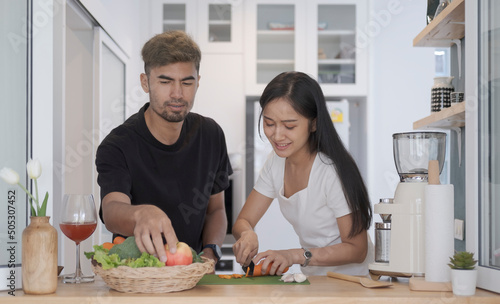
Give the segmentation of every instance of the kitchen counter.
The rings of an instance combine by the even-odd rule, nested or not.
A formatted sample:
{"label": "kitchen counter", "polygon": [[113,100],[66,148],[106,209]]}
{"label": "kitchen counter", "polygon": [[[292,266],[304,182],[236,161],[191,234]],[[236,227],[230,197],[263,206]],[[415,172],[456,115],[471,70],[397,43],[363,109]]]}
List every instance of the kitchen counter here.
{"label": "kitchen counter", "polygon": [[78,285],[59,283],[56,293],[42,296],[24,295],[22,290],[17,290],[14,297],[5,292],[0,292],[0,303],[75,304],[79,303],[116,304],[141,303],[149,304],[184,303],[217,303],[221,304],[226,303],[288,303],[332,303],[336,301],[343,303],[382,303],[387,304],[394,303],[403,304],[422,303],[500,303],[500,295],[480,289],[478,288],[474,297],[458,297],[449,292],[426,292],[409,290],[408,281],[403,279],[396,281],[392,287],[375,289],[364,288],[359,284],[322,276],[313,276],[309,278],[311,285],[202,285],[186,291],[158,294],[136,294],[122,293],[109,289],[100,277],[96,277],[96,282]]}

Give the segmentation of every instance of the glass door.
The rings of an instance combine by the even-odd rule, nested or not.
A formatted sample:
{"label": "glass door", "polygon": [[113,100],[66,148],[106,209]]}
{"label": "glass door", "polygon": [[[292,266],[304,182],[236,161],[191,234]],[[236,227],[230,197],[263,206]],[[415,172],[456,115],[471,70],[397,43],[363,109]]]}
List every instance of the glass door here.
{"label": "glass door", "polygon": [[163,32],[171,30],[177,30],[186,31],[186,4],[176,4],[178,3],[173,4],[165,3],[163,6]]}
{"label": "glass door", "polygon": [[352,84],[356,82],[356,58],[355,45],[356,23],[356,5],[317,5],[318,15],[318,23],[317,27],[318,39],[318,81],[322,84],[326,83],[330,84],[334,83],[339,84]]}
{"label": "glass door", "polygon": [[[196,1],[176,0],[159,0],[151,2],[154,4],[152,15],[153,29],[153,34],[157,34],[163,32],[171,30],[179,30],[184,31],[194,37],[196,37],[197,32],[196,23]],[[161,24],[161,29],[157,26]],[[157,21],[159,17],[161,21]]]}
{"label": "glass door", "polygon": [[282,72],[295,70],[295,8],[294,4],[257,4],[257,67],[256,84],[267,84],[277,75]]}
{"label": "glass door", "polygon": [[[26,174],[26,162],[30,154],[31,136],[29,125],[31,119],[30,98],[29,94],[31,85],[27,70],[31,68],[28,47],[31,42],[27,31],[26,20],[29,20],[28,14],[28,1],[0,1],[0,35],[5,43],[0,44],[0,86],[3,98],[0,104],[0,112],[3,116],[0,120],[0,140],[2,148],[0,152],[0,168],[7,167],[16,171],[20,176],[20,183],[27,186],[28,180]],[[0,284],[0,290],[6,290],[14,296],[15,289],[21,287],[21,236],[27,222],[27,196],[18,186],[8,184],[0,179],[0,220],[3,224],[0,228]]]}
{"label": "glass door", "polygon": [[209,9],[208,10],[208,26],[209,42],[230,42],[232,37],[231,31],[232,13],[231,4],[208,4]]}
{"label": "glass door", "polygon": [[311,74],[316,76],[326,96],[363,96],[368,94],[368,65],[370,33],[368,24],[369,16],[369,6],[366,1],[358,0],[312,0],[308,2],[307,43],[307,66]]}
{"label": "glass door", "polygon": [[466,173],[467,177],[467,212],[466,225],[467,229],[466,240],[467,250],[474,252],[478,262],[478,279],[477,286],[500,293],[500,225],[500,162],[498,158],[500,151],[500,124],[498,118],[500,114],[500,22],[497,17],[500,12],[500,2],[492,0],[481,0],[477,2],[466,2],[466,20],[472,20],[466,26],[466,40],[468,45],[469,63],[466,62],[468,79],[466,81],[466,118],[467,122],[466,133],[466,139],[468,144]]}
{"label": "glass door", "polygon": [[205,0],[199,2],[196,20],[198,24],[197,32],[199,36],[194,38],[198,43],[201,49],[202,53],[206,54],[211,53],[215,54],[228,53],[241,53],[242,49],[243,33],[242,29],[243,23],[243,1],[229,0],[224,1],[216,0]]}
{"label": "glass door", "polygon": [[500,153],[500,105],[500,21],[496,17],[500,12],[500,3],[492,0],[482,0],[480,4],[480,16],[481,16],[479,42],[480,47],[479,62],[479,70],[481,82],[480,87],[479,113],[479,190],[480,209],[479,218],[480,228],[479,251],[479,265],[500,270],[500,161],[497,157]]}

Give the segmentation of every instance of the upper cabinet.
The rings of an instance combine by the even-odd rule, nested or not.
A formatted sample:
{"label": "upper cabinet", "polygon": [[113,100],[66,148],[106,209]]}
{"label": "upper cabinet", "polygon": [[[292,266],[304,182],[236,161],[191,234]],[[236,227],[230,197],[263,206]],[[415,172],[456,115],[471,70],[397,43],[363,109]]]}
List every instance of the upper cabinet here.
{"label": "upper cabinet", "polygon": [[267,84],[278,74],[285,71],[303,71],[318,80],[326,96],[366,96],[368,92],[368,57],[369,31],[367,27],[368,9],[366,0],[213,0],[151,0],[152,35],[169,30],[183,30],[190,34],[200,46],[203,53],[239,53],[245,56],[245,95],[260,95]]}
{"label": "upper cabinet", "polygon": [[154,34],[160,33],[169,30],[182,30],[190,34],[199,45],[203,53],[242,53],[242,36],[243,6],[242,1],[230,0],[223,1],[217,0],[153,0],[151,9],[152,13],[152,29]]}
{"label": "upper cabinet", "polygon": [[317,0],[308,2],[308,14],[306,32],[315,34],[308,34],[306,44],[308,49],[307,60],[307,67],[309,72],[316,76],[323,89],[325,95],[368,95],[368,46],[369,38],[367,30],[368,10],[366,1],[333,1]]}
{"label": "upper cabinet", "polygon": [[[276,1],[245,1],[245,65],[246,91],[247,95],[260,95],[266,84],[270,82],[275,76],[284,71],[299,70],[305,68],[305,48],[300,46],[305,40],[305,36],[296,29],[305,25],[303,14],[305,6],[298,1]],[[298,16],[303,15],[302,19]],[[300,25],[302,21],[304,25]]]}
{"label": "upper cabinet", "polygon": [[197,29],[196,24],[196,2],[190,1],[180,1],[158,0],[151,0],[151,9],[152,35],[171,30],[181,30],[186,32],[195,38]]}
{"label": "upper cabinet", "polygon": [[204,52],[221,53],[242,53],[242,38],[243,34],[242,30],[243,24],[243,1],[229,0],[224,1],[216,0],[201,0],[198,5],[198,37],[197,41]]}
{"label": "upper cabinet", "polygon": [[366,1],[346,0],[342,1],[300,0],[293,1],[267,0],[245,1],[245,48],[247,85],[246,90],[248,95],[259,95],[267,83],[281,72],[294,70],[308,73],[318,80],[326,96],[362,96],[367,94],[368,69],[367,37],[363,45],[362,32],[365,27],[367,19],[367,12]]}

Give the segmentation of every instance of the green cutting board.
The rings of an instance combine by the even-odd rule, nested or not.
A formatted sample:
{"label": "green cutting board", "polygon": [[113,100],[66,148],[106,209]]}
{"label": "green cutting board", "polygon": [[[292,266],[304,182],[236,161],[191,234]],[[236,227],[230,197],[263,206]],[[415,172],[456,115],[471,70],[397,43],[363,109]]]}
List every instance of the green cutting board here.
{"label": "green cutting board", "polygon": [[310,282],[307,280],[301,283],[295,283],[297,282],[290,283],[286,283],[280,280],[281,276],[271,276],[249,277],[236,278],[228,279],[224,279],[220,278],[216,275],[212,274],[204,275],[197,285],[310,285]]}

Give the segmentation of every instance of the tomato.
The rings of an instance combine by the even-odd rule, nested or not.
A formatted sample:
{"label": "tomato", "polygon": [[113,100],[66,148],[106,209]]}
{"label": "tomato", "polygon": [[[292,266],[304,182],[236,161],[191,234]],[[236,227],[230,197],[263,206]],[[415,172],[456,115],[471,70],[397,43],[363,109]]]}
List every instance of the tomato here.
{"label": "tomato", "polygon": [[166,243],[165,248],[167,257],[166,266],[185,265],[190,265],[192,262],[193,258],[191,248],[186,243],[182,242],[178,242],[177,245],[177,250],[175,254],[170,253],[168,245]]}
{"label": "tomato", "polygon": [[104,242],[106,243],[103,243],[102,247],[109,250],[114,246],[114,244],[109,242]]}
{"label": "tomato", "polygon": [[118,236],[114,238],[113,243],[114,244],[120,244],[124,242],[125,240],[125,238],[120,236]]}

